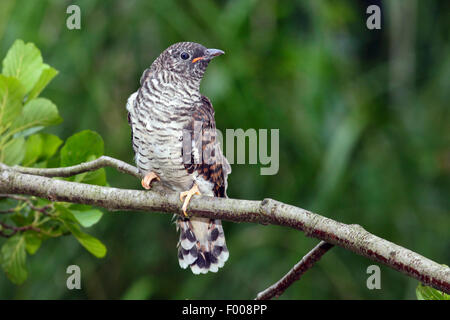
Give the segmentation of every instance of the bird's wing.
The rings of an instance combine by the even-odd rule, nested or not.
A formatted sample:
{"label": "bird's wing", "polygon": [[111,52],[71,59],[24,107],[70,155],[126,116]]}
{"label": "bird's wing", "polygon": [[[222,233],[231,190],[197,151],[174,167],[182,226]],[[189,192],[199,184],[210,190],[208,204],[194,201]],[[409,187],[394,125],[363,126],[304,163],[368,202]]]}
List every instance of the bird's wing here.
{"label": "bird's wing", "polygon": [[[200,105],[193,111],[192,120],[186,129],[191,133],[191,142],[192,149],[190,155],[190,161],[185,161],[185,168],[190,173],[197,171],[200,177],[213,184],[213,192],[216,197],[226,197],[227,181],[227,177],[231,172],[231,168],[229,163],[223,154],[219,142],[216,138],[216,128],[214,116],[214,109],[208,97],[202,96]],[[199,130],[199,123],[201,126],[201,139],[198,138]]]}

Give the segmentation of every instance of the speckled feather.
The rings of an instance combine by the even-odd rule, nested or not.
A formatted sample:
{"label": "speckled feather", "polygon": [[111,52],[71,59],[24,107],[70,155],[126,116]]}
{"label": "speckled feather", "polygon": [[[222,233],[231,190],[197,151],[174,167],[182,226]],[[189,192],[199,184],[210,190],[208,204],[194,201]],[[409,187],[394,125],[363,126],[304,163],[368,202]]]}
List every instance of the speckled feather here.
{"label": "speckled feather", "polygon": [[[195,182],[204,196],[226,197],[227,177],[232,169],[223,154],[217,141],[213,107],[209,99],[201,95],[199,89],[202,78],[210,59],[201,59],[197,62],[191,62],[196,58],[205,56],[207,49],[198,43],[182,42],[173,45],[164,51],[143,74],[140,81],[141,87],[129,97],[127,104],[128,120],[132,130],[132,143],[137,166],[143,175],[152,171],[158,174],[164,187],[179,192],[189,190]],[[180,216],[176,221],[180,236],[178,247],[178,255],[179,263],[182,268],[190,267],[194,274],[211,272],[215,272],[223,266],[229,255],[221,222],[217,220],[193,217],[188,219]],[[182,52],[189,53],[189,59],[185,61],[179,57]],[[197,138],[201,131],[201,139]]]}

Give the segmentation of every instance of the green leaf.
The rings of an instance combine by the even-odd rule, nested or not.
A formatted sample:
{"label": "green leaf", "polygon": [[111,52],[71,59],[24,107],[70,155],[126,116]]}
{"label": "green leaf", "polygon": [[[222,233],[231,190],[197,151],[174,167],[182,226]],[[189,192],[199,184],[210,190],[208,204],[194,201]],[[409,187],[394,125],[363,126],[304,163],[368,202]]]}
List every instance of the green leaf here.
{"label": "green leaf", "polygon": [[84,247],[92,254],[100,259],[106,255],[107,250],[103,243],[102,243],[97,239],[89,234],[83,233],[77,225],[66,221],[65,225],[80,243]]}
{"label": "green leaf", "polygon": [[99,134],[95,132],[89,130],[85,130],[75,134],[68,138],[65,144],[61,150],[61,166],[70,166],[78,164],[87,161],[93,155],[95,159],[103,155],[104,149],[104,145],[103,140]]}
{"label": "green leaf", "polygon": [[21,162],[25,166],[29,166],[39,161],[46,160],[50,158],[55,154],[62,142],[60,138],[54,135],[41,133],[42,134],[35,134],[28,137],[26,141],[25,146],[26,151],[24,160]]}
{"label": "green leaf", "polygon": [[55,203],[54,206],[54,208],[58,211],[59,215],[60,218],[66,222],[70,223],[73,222],[78,222],[77,220],[72,213],[70,209],[65,206],[64,204],[60,203]]}
{"label": "green leaf", "polygon": [[75,210],[71,210],[72,213],[75,218],[82,226],[87,228],[90,227],[98,222],[101,218],[103,214],[103,212],[97,209],[90,209],[81,211]]}
{"label": "green leaf", "polygon": [[[95,132],[89,130],[85,130],[74,135],[68,138],[60,153],[61,157],[61,166],[69,166],[78,164],[84,162],[93,160],[103,155],[104,147],[103,138]],[[80,174],[74,177],[68,178],[68,180],[100,185],[106,185],[106,176],[104,168],[92,172]]]}
{"label": "green leaf", "polygon": [[35,133],[38,132],[44,128],[44,126],[37,126],[35,127],[30,128],[19,132],[20,131],[16,130],[13,132],[13,136],[16,137],[26,137]]}
{"label": "green leaf", "polygon": [[15,132],[19,132],[31,128],[40,127],[52,125],[60,123],[62,120],[59,115],[57,108],[50,100],[43,98],[38,98],[30,101],[24,106],[21,117],[17,118],[13,125],[11,129]]}
{"label": "green leaf", "polygon": [[7,76],[11,76],[17,78],[24,87],[27,93],[31,91],[38,81],[42,72],[45,68],[40,51],[34,44],[30,43],[25,44],[22,40],[16,40],[3,61],[3,69],[2,73]]}
{"label": "green leaf", "polygon": [[36,134],[28,137],[25,143],[25,156],[22,162],[23,166],[29,166],[36,162],[42,153],[43,145],[43,140],[41,136],[42,135]]}
{"label": "green leaf", "polygon": [[50,134],[42,133],[40,135],[43,141],[43,145],[44,147],[42,151],[41,158],[46,160],[52,157],[57,151],[63,142],[60,138],[54,135]]}
{"label": "green leaf", "polygon": [[32,255],[40,248],[42,241],[38,234],[34,231],[29,230],[24,233],[25,240],[26,244],[26,251],[31,255]]}
{"label": "green leaf", "polygon": [[0,127],[4,127],[12,122],[21,114],[22,110],[22,103],[25,93],[25,89],[17,79],[10,77],[6,77],[0,74]]}
{"label": "green leaf", "polygon": [[106,173],[104,168],[102,168],[92,172],[86,173],[82,180],[83,183],[96,185],[105,186],[107,183],[106,177]]}
{"label": "green leaf", "polygon": [[43,90],[54,77],[58,74],[57,70],[51,67],[46,64],[44,64],[44,68],[41,73],[40,77],[31,91],[28,96],[28,100],[30,100],[36,98]]}
{"label": "green leaf", "polygon": [[84,227],[90,227],[96,223],[102,218],[103,212],[96,209],[92,209],[92,207],[87,205],[72,205],[68,208],[62,204],[55,204],[55,208],[57,209],[60,214],[60,218],[68,222],[75,222],[80,224]]}
{"label": "green leaf", "polygon": [[[59,212],[59,216],[63,221],[64,225],[75,237],[80,243],[84,247],[91,253],[96,257],[101,258],[105,256],[107,251],[105,246],[97,239],[81,231],[79,225],[76,223],[81,223],[75,216],[72,210],[71,210],[62,204],[55,204],[54,207]],[[97,213],[93,213],[90,218],[85,216],[80,218],[84,223],[88,225],[92,225],[100,219],[101,214],[99,218]],[[81,206],[78,208],[90,208],[87,206]]]}
{"label": "green leaf", "polygon": [[22,136],[11,140],[7,143],[5,147],[0,150],[0,161],[6,164],[11,166],[16,165],[21,163],[25,156],[25,140]]}
{"label": "green leaf", "polygon": [[420,283],[419,284],[416,289],[416,295],[418,300],[450,300],[450,295],[435,289],[431,287],[426,286]]}
{"label": "green leaf", "polygon": [[59,167],[60,163],[59,153],[58,152],[53,156],[47,160],[40,163],[40,167],[44,167],[51,168]]}
{"label": "green leaf", "polygon": [[21,235],[17,234],[7,240],[3,245],[0,251],[0,264],[3,269],[11,281],[16,284],[20,284],[24,282],[27,278],[26,261],[25,242],[25,238]]}

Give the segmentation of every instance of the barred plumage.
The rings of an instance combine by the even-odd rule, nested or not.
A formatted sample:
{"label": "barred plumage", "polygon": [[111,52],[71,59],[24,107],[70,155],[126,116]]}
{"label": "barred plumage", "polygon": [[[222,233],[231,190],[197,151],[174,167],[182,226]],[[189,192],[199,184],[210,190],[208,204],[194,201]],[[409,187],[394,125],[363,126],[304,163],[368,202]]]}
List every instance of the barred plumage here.
{"label": "barred plumage", "polygon": [[[127,104],[128,118],[132,130],[132,142],[136,164],[143,175],[153,174],[159,178],[163,186],[174,191],[186,191],[196,185],[201,194],[207,196],[226,197],[227,176],[231,171],[231,167],[223,155],[215,135],[214,109],[209,99],[201,95],[199,89],[201,80],[208,64],[212,58],[223,53],[219,50],[206,48],[199,44],[188,42],[182,42],[173,45],[164,51],[143,74],[140,80],[141,87],[129,97]],[[179,265],[183,268],[190,267],[194,274],[211,272],[215,272],[223,266],[229,255],[224,236],[221,221],[212,219],[179,217],[177,221],[177,228],[180,232],[180,240],[178,244]]]}

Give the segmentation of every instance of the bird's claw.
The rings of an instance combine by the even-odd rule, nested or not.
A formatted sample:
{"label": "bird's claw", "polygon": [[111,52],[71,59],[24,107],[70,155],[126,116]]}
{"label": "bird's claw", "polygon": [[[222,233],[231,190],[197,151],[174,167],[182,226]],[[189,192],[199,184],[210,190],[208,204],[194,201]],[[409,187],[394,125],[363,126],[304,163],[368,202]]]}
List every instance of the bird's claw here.
{"label": "bird's claw", "polygon": [[183,192],[180,193],[180,201],[184,202],[183,203],[182,210],[185,217],[189,217],[186,211],[191,198],[192,198],[193,195],[201,195],[201,194],[197,185],[197,184],[194,183],[193,187],[190,190]]}
{"label": "bird's claw", "polygon": [[151,185],[152,181],[156,179],[157,181],[161,181],[160,180],[159,176],[155,173],[153,172],[151,172],[147,174],[146,175],[141,181],[141,184],[143,188],[148,190],[151,189]]}

